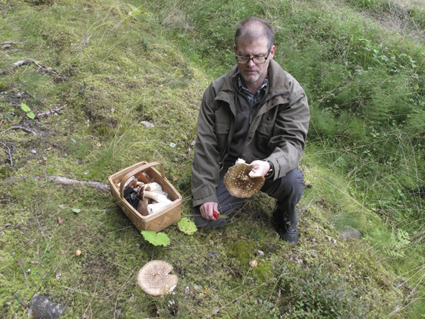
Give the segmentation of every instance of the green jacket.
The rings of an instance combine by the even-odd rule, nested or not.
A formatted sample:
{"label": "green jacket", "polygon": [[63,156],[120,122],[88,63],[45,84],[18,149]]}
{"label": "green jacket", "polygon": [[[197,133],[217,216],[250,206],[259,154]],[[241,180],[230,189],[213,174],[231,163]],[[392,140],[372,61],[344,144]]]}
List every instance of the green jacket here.
{"label": "green jacket", "polygon": [[[277,62],[271,60],[268,71],[269,85],[267,95],[253,116],[246,138],[242,157],[248,164],[257,159],[271,161],[274,166],[274,180],[283,177],[291,170],[297,167],[304,151],[310,116],[306,94],[297,81],[288,73],[281,68]],[[219,181],[219,173],[228,154],[228,148],[232,139],[235,125],[236,100],[235,96],[236,92],[234,84],[235,76],[238,72],[237,65],[226,74],[211,83],[204,93],[198,118],[194,159],[192,165],[192,180],[191,184],[194,207],[207,202],[217,202],[216,191]]]}

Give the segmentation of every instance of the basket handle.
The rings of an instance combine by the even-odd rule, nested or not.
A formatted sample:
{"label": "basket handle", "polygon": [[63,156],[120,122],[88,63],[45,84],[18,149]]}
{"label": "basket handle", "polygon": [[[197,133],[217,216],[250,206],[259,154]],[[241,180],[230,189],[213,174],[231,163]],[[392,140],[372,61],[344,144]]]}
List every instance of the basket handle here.
{"label": "basket handle", "polygon": [[163,179],[165,179],[165,175],[164,168],[162,164],[158,162],[152,162],[150,163],[145,163],[140,165],[142,166],[138,166],[133,169],[123,176],[120,183],[120,194],[122,199],[124,199],[124,186],[126,181],[132,176],[139,172],[145,171],[146,170],[154,166],[160,165],[161,169],[161,175]]}

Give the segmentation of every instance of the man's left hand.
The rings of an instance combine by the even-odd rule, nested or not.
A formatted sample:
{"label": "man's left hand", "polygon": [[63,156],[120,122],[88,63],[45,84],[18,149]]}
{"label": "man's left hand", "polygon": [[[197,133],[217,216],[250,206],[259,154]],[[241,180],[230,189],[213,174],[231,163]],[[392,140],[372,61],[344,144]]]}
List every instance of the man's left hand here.
{"label": "man's left hand", "polygon": [[256,160],[249,164],[249,165],[253,166],[253,168],[252,170],[249,174],[250,177],[253,178],[261,176],[264,176],[269,172],[270,168],[270,164],[266,161],[260,160]]}

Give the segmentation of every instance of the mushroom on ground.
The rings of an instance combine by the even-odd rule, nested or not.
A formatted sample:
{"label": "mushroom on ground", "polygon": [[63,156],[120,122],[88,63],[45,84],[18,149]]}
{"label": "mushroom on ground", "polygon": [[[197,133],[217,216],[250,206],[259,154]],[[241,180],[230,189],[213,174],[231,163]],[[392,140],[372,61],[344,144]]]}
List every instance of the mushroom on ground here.
{"label": "mushroom on ground", "polygon": [[262,176],[256,177],[250,177],[249,174],[253,168],[251,165],[246,164],[243,159],[238,159],[234,166],[230,167],[228,171],[225,175],[223,181],[227,189],[231,195],[240,198],[247,198],[251,197],[260,190],[264,183],[266,179]]}
{"label": "mushroom on ground", "polygon": [[173,266],[167,262],[159,260],[153,260],[144,265],[139,271],[137,278],[138,283],[141,288],[147,293],[154,296],[158,296],[163,295],[172,291],[176,286],[179,278],[175,275],[168,274],[173,270]]}

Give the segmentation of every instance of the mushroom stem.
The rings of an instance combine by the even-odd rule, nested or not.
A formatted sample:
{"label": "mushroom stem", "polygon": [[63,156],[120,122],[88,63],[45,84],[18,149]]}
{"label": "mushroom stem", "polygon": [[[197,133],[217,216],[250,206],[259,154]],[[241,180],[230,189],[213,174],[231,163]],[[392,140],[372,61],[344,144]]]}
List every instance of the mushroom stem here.
{"label": "mushroom stem", "polygon": [[156,192],[143,190],[142,192],[142,196],[143,198],[146,197],[156,201],[156,202],[161,203],[171,203],[172,201],[170,200],[164,195]]}
{"label": "mushroom stem", "polygon": [[144,198],[140,200],[137,207],[137,210],[141,215],[146,216],[148,215],[148,199],[146,198]]}
{"label": "mushroom stem", "polygon": [[147,205],[147,210],[149,215],[158,213],[166,208],[171,202],[170,200],[170,203],[161,203],[151,204]]}

